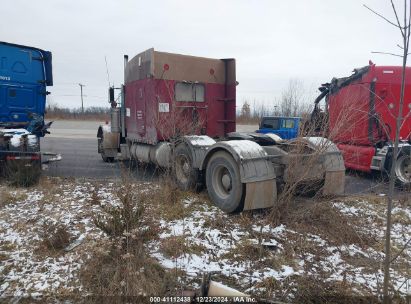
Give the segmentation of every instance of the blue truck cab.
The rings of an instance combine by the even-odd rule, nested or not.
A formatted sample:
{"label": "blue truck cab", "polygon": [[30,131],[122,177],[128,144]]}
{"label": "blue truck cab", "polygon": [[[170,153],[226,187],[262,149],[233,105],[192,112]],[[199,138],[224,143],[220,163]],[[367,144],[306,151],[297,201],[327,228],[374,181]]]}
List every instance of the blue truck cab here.
{"label": "blue truck cab", "polygon": [[33,124],[44,124],[44,117],[47,92],[47,86],[53,86],[52,67],[52,53],[34,47],[18,45],[4,42],[0,42],[0,128],[23,128],[28,130],[39,137],[44,136],[44,133],[34,129],[30,130]]}
{"label": "blue truck cab", "polygon": [[259,129],[255,132],[260,133],[266,134],[267,133],[271,133],[275,134],[279,136],[283,139],[291,139],[297,137],[299,132],[299,127],[301,118],[297,117],[263,117],[260,123]]}

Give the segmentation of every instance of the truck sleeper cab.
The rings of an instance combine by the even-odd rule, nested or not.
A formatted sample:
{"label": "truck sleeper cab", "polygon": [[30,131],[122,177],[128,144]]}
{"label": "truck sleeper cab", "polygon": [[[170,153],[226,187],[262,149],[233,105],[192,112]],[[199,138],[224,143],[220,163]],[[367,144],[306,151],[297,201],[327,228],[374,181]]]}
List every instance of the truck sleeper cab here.
{"label": "truck sleeper cab", "polygon": [[33,166],[38,169],[40,168],[41,159],[40,148],[40,138],[45,135],[50,124],[44,126],[44,117],[46,97],[49,93],[46,86],[53,86],[52,69],[52,56],[50,52],[33,47],[14,44],[4,42],[0,42],[0,163],[1,167],[14,167],[23,162],[25,166]]}
{"label": "truck sleeper cab", "polygon": [[[99,151],[104,161],[111,161],[115,158],[130,159],[170,169],[179,187],[184,190],[192,190],[205,185],[212,201],[225,212],[233,212],[271,207],[277,201],[277,184],[286,181],[293,174],[286,174],[290,157],[300,157],[287,150],[285,141],[278,145],[270,135],[260,134],[241,134],[235,132],[236,88],[235,59],[214,59],[158,52],[151,49],[137,55],[129,61],[125,56],[125,84],[122,89],[123,95],[118,107],[111,97],[111,124],[99,127],[97,134]],[[343,174],[345,170],[340,153],[332,143],[323,138],[331,150],[321,150],[321,155],[315,163],[316,170],[305,170],[305,181],[322,181],[324,194],[342,194],[344,186]],[[309,151],[314,152],[321,141],[312,141],[304,138],[304,143]]]}
{"label": "truck sleeper cab", "polygon": [[325,96],[325,117],[328,117],[328,126],[323,130],[330,139],[337,144],[343,155],[346,168],[367,172],[376,171],[389,172],[394,157],[398,158],[395,169],[396,181],[402,186],[411,184],[411,162],[410,158],[411,144],[411,68],[406,68],[404,103],[402,117],[404,118],[400,129],[400,136],[399,155],[393,156],[393,145],[395,138],[396,119],[399,109],[402,67],[394,66],[377,66],[371,62],[368,66],[355,70],[351,76],[342,78],[333,78],[331,82],[320,87],[321,94],[315,101],[315,107],[312,117],[314,121],[319,112],[318,104]]}

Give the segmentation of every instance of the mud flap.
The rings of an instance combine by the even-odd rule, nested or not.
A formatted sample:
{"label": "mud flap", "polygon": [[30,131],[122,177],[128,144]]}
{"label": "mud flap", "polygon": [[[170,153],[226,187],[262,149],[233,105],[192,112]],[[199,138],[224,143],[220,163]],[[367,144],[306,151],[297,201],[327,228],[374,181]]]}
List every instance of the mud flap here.
{"label": "mud flap", "polygon": [[318,149],[321,151],[323,159],[323,163],[322,165],[325,171],[325,178],[324,185],[322,191],[322,195],[340,195],[344,194],[345,182],[345,167],[343,158],[341,152],[335,144],[329,140],[325,138],[319,137],[306,137],[306,138],[314,149]]}
{"label": "mud flap", "polygon": [[277,188],[275,179],[270,179],[272,180],[267,180],[263,181],[246,183],[246,194],[244,204],[244,210],[248,210],[268,208],[273,207],[277,199]]}
{"label": "mud flap", "polygon": [[105,125],[99,127],[97,136],[99,140],[98,147],[98,152],[102,154],[107,157],[115,157],[117,156],[120,140],[120,134],[111,132],[111,130],[110,125]]}
{"label": "mud flap", "polygon": [[325,179],[322,194],[327,196],[330,195],[340,195],[344,194],[345,176],[345,170],[341,171],[326,171]]}

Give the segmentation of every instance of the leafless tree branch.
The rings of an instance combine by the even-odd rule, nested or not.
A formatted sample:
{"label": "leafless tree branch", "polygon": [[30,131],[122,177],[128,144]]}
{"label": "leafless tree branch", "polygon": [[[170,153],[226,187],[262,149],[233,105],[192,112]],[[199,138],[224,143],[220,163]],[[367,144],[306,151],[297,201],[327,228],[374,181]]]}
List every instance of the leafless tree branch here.
{"label": "leafless tree branch", "polygon": [[396,54],[392,53],[386,52],[373,51],[370,53],[380,54],[389,55],[403,58],[403,56],[401,55]]}
{"label": "leafless tree branch", "polygon": [[402,33],[402,27],[396,24],[385,17],[377,12],[368,7],[367,5],[363,4],[363,6],[375,14],[389,23],[394,26],[400,29]]}
{"label": "leafless tree branch", "polygon": [[396,18],[398,26],[401,31],[402,36],[404,37],[405,35],[403,28],[402,29],[401,24],[399,20],[397,12],[395,6],[393,2],[393,0],[391,0],[391,4]]}

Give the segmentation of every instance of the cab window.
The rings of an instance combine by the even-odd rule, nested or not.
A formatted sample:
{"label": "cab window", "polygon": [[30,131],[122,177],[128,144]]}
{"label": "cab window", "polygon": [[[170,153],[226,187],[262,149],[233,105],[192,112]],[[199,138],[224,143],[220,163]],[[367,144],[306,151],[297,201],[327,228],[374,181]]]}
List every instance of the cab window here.
{"label": "cab window", "polygon": [[282,127],[288,129],[293,129],[294,127],[294,123],[295,123],[293,119],[287,119],[283,120],[283,122]]}
{"label": "cab window", "polygon": [[187,102],[204,102],[205,100],[205,88],[204,84],[194,83],[178,82],[175,86],[175,99],[176,101]]}
{"label": "cab window", "polygon": [[263,121],[263,123],[262,128],[266,128],[275,130],[279,129],[280,125],[279,124],[279,120],[277,119],[267,119]]}

